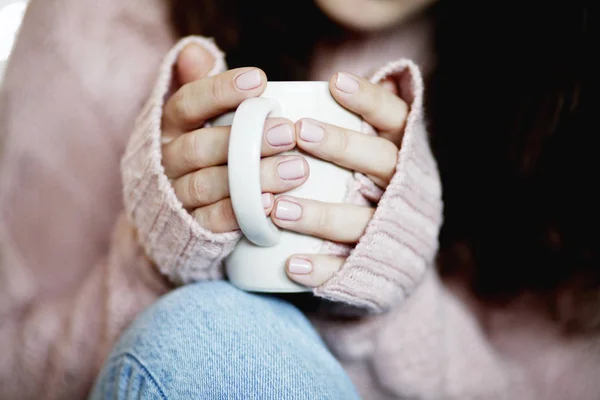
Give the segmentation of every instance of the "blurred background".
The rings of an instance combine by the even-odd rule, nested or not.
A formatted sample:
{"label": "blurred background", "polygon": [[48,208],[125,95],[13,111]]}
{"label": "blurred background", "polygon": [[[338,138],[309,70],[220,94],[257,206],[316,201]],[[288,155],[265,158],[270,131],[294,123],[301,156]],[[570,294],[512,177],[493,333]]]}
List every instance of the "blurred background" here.
{"label": "blurred background", "polygon": [[0,82],[2,81],[2,77],[17,33],[27,5],[28,0],[0,0]]}

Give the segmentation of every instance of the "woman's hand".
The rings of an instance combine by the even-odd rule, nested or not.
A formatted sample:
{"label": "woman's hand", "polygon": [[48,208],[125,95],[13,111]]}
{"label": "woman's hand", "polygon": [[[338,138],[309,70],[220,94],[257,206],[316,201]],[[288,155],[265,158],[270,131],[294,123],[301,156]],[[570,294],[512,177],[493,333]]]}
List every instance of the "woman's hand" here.
{"label": "woman's hand", "polygon": [[[379,136],[371,136],[308,119],[299,120],[295,126],[298,147],[315,156],[367,175],[381,188],[386,188],[395,172],[398,152],[408,111],[408,105],[396,95],[395,85],[389,80],[379,85],[346,73],[336,73],[330,81],[330,90],[335,99],[346,108],[359,114],[379,132]],[[358,242],[374,212],[374,208],[347,204],[332,204],[282,195],[277,198],[271,217],[275,224],[286,229],[319,237],[330,241],[353,244]],[[325,255],[307,255],[299,254],[291,257],[287,264],[287,273],[291,279],[301,284],[312,287],[321,286],[344,264],[345,258]]]}
{"label": "woman's hand", "polygon": [[[227,155],[230,127],[213,127],[201,128],[207,120],[236,108],[245,99],[258,96],[265,90],[266,78],[264,72],[256,68],[238,68],[213,76],[207,77],[214,64],[214,58],[199,45],[189,45],[181,52],[177,64],[177,76],[181,86],[167,101],[164,108],[162,123],[163,138],[167,140],[162,149],[163,163],[166,175],[171,179],[176,196],[204,228],[216,233],[231,231],[238,228],[231,204],[227,174]],[[282,118],[267,119],[262,147],[261,179],[265,211],[268,215],[273,207],[273,193],[284,192],[299,186],[306,181],[309,171],[307,161],[302,156],[273,156],[291,149],[296,145],[293,122]]]}

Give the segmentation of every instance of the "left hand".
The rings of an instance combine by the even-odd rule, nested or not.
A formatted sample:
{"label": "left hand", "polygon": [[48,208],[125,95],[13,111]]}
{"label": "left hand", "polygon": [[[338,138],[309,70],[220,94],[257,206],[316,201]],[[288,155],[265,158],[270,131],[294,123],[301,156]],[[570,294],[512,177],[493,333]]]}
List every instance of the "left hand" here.
{"label": "left hand", "polygon": [[[359,115],[379,132],[379,136],[372,136],[309,119],[298,120],[295,126],[298,147],[310,154],[349,169],[363,173],[384,190],[387,187],[396,169],[398,153],[408,112],[408,105],[396,95],[395,85],[390,81],[385,81],[379,86],[349,73],[336,73],[330,80],[330,90],[334,98],[343,106]],[[375,208],[346,204],[327,203],[288,196],[279,196],[276,201],[271,217],[274,223],[282,228],[341,243],[355,244],[363,234],[374,213]],[[344,264],[345,258],[326,255],[313,255],[297,254],[288,259],[286,271],[291,279],[303,285],[314,287],[322,285]]]}

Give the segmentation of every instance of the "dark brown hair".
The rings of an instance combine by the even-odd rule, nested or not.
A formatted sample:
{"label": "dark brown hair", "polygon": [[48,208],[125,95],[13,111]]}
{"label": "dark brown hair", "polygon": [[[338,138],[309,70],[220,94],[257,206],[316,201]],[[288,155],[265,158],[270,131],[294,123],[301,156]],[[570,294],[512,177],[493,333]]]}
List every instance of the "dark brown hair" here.
{"label": "dark brown hair", "polygon": [[242,66],[257,66],[264,70],[270,80],[305,80],[308,74],[308,68],[313,47],[317,40],[324,37],[333,40],[342,35],[343,31],[328,20],[311,0],[263,0],[253,1],[231,0],[170,0],[172,7],[172,15],[177,35],[184,36],[192,34],[199,34],[213,38],[227,56],[227,63],[232,68]]}
{"label": "dark brown hair", "polygon": [[592,94],[598,89],[591,76],[598,71],[596,57],[598,43],[592,43],[592,16],[589,9],[578,2],[561,1],[537,6],[515,6],[503,2],[462,5],[449,1],[439,3],[436,42],[437,69],[429,83],[428,112],[431,121],[432,143],[444,185],[445,221],[440,238],[439,265],[446,276],[468,277],[474,292],[481,298],[502,302],[530,292],[545,302],[546,309],[567,328],[600,328],[600,197],[594,183],[599,181],[596,161],[597,125],[591,121]]}
{"label": "dark brown hair", "polygon": [[[589,7],[573,1],[549,2],[537,7],[503,2],[465,2],[441,0],[429,10],[435,20],[435,51],[437,64],[427,86],[426,103],[430,126],[432,147],[439,165],[444,192],[445,218],[440,237],[439,267],[443,276],[467,281],[478,298],[500,305],[526,294],[532,294],[542,302],[545,310],[564,326],[578,329],[600,329],[600,197],[595,187],[599,180],[595,161],[597,129],[591,118],[592,94],[598,93],[592,74],[599,70],[594,53],[600,47],[591,32],[596,22]],[[306,80],[312,50],[317,40],[342,40],[346,33],[326,18],[311,1],[172,0],[174,26],[179,35],[200,34],[213,37],[227,53],[229,67],[258,66],[273,80]]]}

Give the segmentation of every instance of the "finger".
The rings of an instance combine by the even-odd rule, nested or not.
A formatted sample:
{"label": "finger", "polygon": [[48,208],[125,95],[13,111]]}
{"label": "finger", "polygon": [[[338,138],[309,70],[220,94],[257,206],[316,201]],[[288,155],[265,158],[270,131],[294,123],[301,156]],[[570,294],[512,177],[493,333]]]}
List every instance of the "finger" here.
{"label": "finger", "polygon": [[260,95],[264,90],[267,81],[266,76],[262,70],[255,68],[238,68],[213,76],[208,77],[185,84],[168,99],[164,109],[163,118],[163,130],[169,133],[186,132],[199,127],[208,119],[238,106],[243,100]]}
{"label": "finger", "polygon": [[[232,206],[230,197],[209,205],[196,209],[190,214],[197,220],[201,226],[210,231],[216,233],[220,233],[233,231],[239,228]],[[265,209],[265,214],[268,215],[271,213],[273,205],[273,195],[269,193],[263,193],[262,198]]]}
{"label": "finger", "polygon": [[398,96],[398,87],[396,83],[393,79],[388,78],[383,80],[379,83],[380,86],[389,92],[397,96]]}
{"label": "finger", "polygon": [[374,212],[373,208],[343,203],[327,203],[287,196],[280,196],[275,201],[275,208],[271,215],[272,220],[276,225],[289,230],[314,236],[324,239],[342,243],[356,243],[362,235]]}
{"label": "finger", "polygon": [[396,169],[398,149],[394,143],[382,137],[367,135],[336,126],[309,119],[300,119],[295,125],[298,147],[305,151],[318,157],[346,168],[366,174],[380,187],[386,188]]}
{"label": "finger", "polygon": [[[186,209],[190,209],[211,204],[230,196],[228,180],[228,171],[226,165],[202,169],[185,175],[173,182],[173,188],[177,197]],[[308,164],[304,158],[299,156],[280,156],[261,159],[260,174],[262,192],[279,193],[290,190],[299,186],[305,182],[309,173]]]}
{"label": "finger", "polygon": [[298,283],[310,287],[317,287],[322,285],[330,279],[334,274],[340,270],[345,261],[345,258],[325,255],[295,255],[288,259],[286,266],[286,271],[289,278]]}
{"label": "finger", "polygon": [[[163,145],[162,154],[162,161],[166,175],[170,178],[177,178],[196,170],[226,163],[227,159],[230,133],[230,126],[217,126],[197,130],[180,136],[173,140]],[[290,150],[295,146],[295,138],[294,127],[291,121],[281,118],[268,118],[265,124],[261,153],[263,157],[269,156]]]}
{"label": "finger", "polygon": [[215,62],[215,58],[208,50],[196,43],[192,43],[185,46],[179,54],[177,62],[177,75],[178,83],[181,85],[206,77],[210,72],[214,66]]}
{"label": "finger", "polygon": [[408,106],[402,99],[378,85],[348,73],[338,72],[330,80],[330,90],[333,96],[340,104],[363,117],[363,119],[377,129],[381,135],[399,145],[400,143],[408,111]]}

